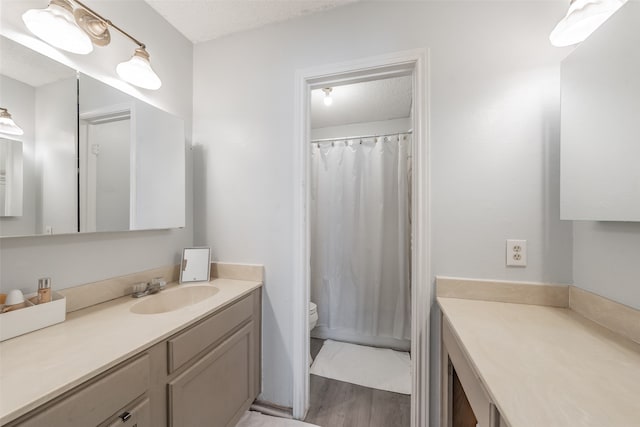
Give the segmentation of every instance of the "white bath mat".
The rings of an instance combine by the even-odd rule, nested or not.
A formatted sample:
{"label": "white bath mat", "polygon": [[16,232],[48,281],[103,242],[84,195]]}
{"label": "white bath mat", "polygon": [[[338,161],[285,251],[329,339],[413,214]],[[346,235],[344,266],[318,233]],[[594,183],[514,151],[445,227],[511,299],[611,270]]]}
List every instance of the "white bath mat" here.
{"label": "white bath mat", "polygon": [[310,424],[295,420],[265,415],[254,411],[248,411],[240,420],[236,426],[237,427],[320,427],[313,424]]}
{"label": "white bath mat", "polygon": [[409,353],[326,340],[310,369],[310,373],[316,375],[377,389],[406,394],[411,394],[411,366]]}

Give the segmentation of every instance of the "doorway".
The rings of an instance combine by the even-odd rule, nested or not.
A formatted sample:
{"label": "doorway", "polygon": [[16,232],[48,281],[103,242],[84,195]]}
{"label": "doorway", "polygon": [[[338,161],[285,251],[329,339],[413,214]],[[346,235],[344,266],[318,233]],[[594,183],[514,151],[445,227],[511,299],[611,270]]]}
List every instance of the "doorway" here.
{"label": "doorway", "polygon": [[293,413],[295,418],[304,419],[310,403],[309,370],[310,345],[309,322],[309,311],[311,272],[311,179],[311,132],[310,101],[313,90],[408,76],[411,80],[411,94],[413,110],[411,121],[411,140],[412,166],[410,174],[411,186],[410,260],[411,334],[411,425],[415,427],[428,425],[429,318],[431,290],[429,276],[429,221],[427,103],[427,51],[416,50],[299,71],[296,76],[296,153],[294,222],[295,226],[294,255],[294,280],[301,285],[296,287],[293,299],[294,328],[293,371],[294,380]]}
{"label": "doorway", "polygon": [[310,384],[310,405],[305,421],[318,425],[339,425],[345,420],[351,427],[409,427],[411,384],[410,331],[411,189],[412,145],[412,76],[408,74],[313,90],[311,94],[310,201],[310,297],[309,328],[311,337]]}

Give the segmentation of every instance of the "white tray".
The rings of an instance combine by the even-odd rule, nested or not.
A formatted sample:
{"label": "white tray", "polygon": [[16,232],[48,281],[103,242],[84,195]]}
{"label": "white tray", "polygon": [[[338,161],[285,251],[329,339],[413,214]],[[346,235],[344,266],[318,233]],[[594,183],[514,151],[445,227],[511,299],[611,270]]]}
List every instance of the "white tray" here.
{"label": "white tray", "polygon": [[[58,293],[52,292],[52,301],[48,303],[30,306],[5,313],[0,313],[0,341],[4,341],[17,336],[56,324],[64,321],[66,317],[66,298]],[[25,295],[25,300],[32,298],[35,294]]]}

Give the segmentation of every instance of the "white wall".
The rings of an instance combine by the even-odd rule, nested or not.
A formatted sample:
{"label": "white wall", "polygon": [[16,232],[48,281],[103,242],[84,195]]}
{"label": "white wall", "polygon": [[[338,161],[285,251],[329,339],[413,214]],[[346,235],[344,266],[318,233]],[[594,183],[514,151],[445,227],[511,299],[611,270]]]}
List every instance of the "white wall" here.
{"label": "white wall", "polygon": [[313,128],[313,123],[310,123],[312,127],[310,135],[312,140],[316,139],[335,138],[368,135],[377,135],[406,132],[411,129],[412,125],[411,118],[396,119],[372,122],[354,123],[346,125],[317,128]]}
{"label": "white wall", "polygon": [[112,46],[96,49],[92,54],[85,56],[61,53],[39,42],[26,34],[20,17],[22,12],[30,7],[46,7],[47,1],[4,1],[0,3],[0,33],[20,42],[30,44],[53,57],[79,68],[96,78],[114,83],[129,93],[144,99],[165,110],[184,118],[187,128],[187,228],[179,230],[170,230],[32,237],[28,238],[9,238],[0,240],[0,290],[19,288],[34,291],[38,277],[52,276],[54,290],[116,276],[179,262],[182,247],[193,245],[192,204],[192,157],[189,149],[191,136],[193,45],[143,1],[86,1],[89,5],[147,44],[153,66],[164,83],[159,91],[138,90],[117,80],[115,66],[133,53],[134,46],[115,31],[112,35]]}
{"label": "white wall", "polygon": [[640,223],[575,221],[574,225],[573,266],[574,281],[575,285],[587,290],[640,310]]}
{"label": "white wall", "polygon": [[[196,45],[194,63],[194,141],[202,158],[196,165],[196,244],[211,244],[215,260],[264,263],[266,268],[263,338],[263,398],[282,405],[292,405],[291,298],[295,284],[292,279],[293,145],[301,142],[293,140],[294,76],[297,69],[421,47],[430,49],[431,166],[432,208],[432,273],[471,277],[556,282],[571,282],[571,223],[559,222],[559,62],[569,51],[550,47],[548,33],[567,10],[563,2],[525,2],[365,2],[335,9],[324,13]],[[526,269],[505,268],[505,241],[509,237],[529,240],[529,265]],[[432,373],[432,386],[437,386],[437,372]],[[432,334],[434,345],[440,337]]]}
{"label": "white wall", "polygon": [[24,131],[23,136],[13,136],[9,138],[20,140],[23,145],[23,203],[22,216],[16,217],[0,217],[0,235],[29,235],[35,233],[36,221],[36,196],[35,161],[35,92],[34,88],[26,84],[0,74],[0,88],[1,94],[0,103],[3,107],[8,108],[14,120]]}

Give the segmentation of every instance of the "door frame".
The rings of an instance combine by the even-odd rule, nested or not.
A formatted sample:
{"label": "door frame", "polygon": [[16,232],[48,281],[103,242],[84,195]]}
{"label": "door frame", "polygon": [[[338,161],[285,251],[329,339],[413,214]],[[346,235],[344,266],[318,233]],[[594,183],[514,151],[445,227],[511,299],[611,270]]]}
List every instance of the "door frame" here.
{"label": "door frame", "polygon": [[405,75],[413,75],[412,99],[413,103],[412,123],[413,127],[412,213],[411,284],[411,350],[412,372],[411,427],[427,427],[429,420],[429,336],[431,297],[432,293],[430,259],[430,187],[429,101],[429,57],[427,49],[415,49],[340,63],[314,67],[297,71],[295,77],[294,162],[293,260],[292,331],[293,417],[303,420],[309,407],[309,343],[308,318],[310,287],[310,228],[309,224],[310,120],[310,91],[314,89]]}

